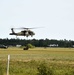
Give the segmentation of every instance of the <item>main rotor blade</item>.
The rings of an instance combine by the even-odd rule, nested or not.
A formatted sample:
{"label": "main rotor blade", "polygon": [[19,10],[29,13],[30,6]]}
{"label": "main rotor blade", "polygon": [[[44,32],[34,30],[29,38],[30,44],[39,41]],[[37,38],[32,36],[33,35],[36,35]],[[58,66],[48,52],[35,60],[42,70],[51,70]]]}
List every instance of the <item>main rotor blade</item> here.
{"label": "main rotor blade", "polygon": [[22,27],[19,29],[33,29],[42,28],[44,27],[36,27],[30,28]]}
{"label": "main rotor blade", "polygon": [[15,29],[27,29],[28,30],[29,29],[33,29],[42,28],[44,27],[35,27],[31,28],[21,27],[19,28],[12,28]]}

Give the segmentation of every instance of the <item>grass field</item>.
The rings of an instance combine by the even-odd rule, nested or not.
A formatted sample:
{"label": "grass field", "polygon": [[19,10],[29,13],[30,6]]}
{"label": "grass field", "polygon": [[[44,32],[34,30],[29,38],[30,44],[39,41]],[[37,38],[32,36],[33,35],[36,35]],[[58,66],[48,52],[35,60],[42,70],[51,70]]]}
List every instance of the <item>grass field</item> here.
{"label": "grass field", "polygon": [[[38,70],[40,69],[37,69],[41,62],[42,65],[44,61],[46,64],[47,62],[47,67],[48,65],[51,69],[51,65],[52,67],[55,72],[55,74],[51,73],[53,74],[45,74],[48,75],[74,75],[74,48],[37,48],[26,50],[24,50],[20,48],[11,47],[13,48],[4,49],[0,49],[0,60],[1,68],[3,71],[3,75],[6,75],[6,71],[7,59],[8,54],[10,54],[11,59],[10,60],[10,75],[38,75],[38,73],[38,72],[42,72]],[[39,74],[39,75],[43,75],[44,74]],[[42,70],[44,69],[42,66]],[[41,69],[41,66],[40,67]]]}
{"label": "grass field", "polygon": [[25,61],[28,60],[26,61],[33,60],[50,60],[48,61],[52,60],[63,61],[72,61],[73,63],[74,59],[74,48],[37,48],[26,50],[25,51],[20,48],[16,48],[12,47],[14,48],[2,49],[0,49],[0,60],[7,60],[7,55],[10,54],[11,56],[11,60],[20,60],[18,61],[22,60]]}

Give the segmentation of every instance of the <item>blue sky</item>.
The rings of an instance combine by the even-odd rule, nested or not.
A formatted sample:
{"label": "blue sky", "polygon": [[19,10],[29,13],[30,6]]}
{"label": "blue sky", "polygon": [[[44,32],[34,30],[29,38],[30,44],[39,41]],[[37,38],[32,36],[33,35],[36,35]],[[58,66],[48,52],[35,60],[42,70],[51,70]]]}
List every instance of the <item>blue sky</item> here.
{"label": "blue sky", "polygon": [[[29,39],[34,39],[32,38],[41,39],[46,39],[44,38],[53,39],[59,39],[57,40],[61,39],[74,40],[74,0],[0,0],[0,38],[16,38],[15,36],[12,36],[8,34],[11,32],[10,28],[15,27],[13,28],[26,27],[42,27],[44,28],[33,29],[34,33],[35,31],[35,36],[33,37],[29,37]],[[26,39],[26,37],[21,36],[23,37],[18,37],[18,38],[22,38]]]}

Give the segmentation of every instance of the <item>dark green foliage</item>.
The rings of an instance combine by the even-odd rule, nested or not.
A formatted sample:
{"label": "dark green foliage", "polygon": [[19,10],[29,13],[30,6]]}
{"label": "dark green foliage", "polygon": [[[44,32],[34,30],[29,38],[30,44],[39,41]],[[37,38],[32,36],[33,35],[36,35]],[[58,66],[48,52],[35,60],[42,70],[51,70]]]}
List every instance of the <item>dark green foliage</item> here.
{"label": "dark green foliage", "polygon": [[58,44],[58,47],[73,47],[74,43],[74,41],[63,39],[65,40],[58,40],[52,39],[50,40],[46,38],[47,39],[38,39],[40,40],[34,39],[29,40],[21,39],[11,39],[5,38],[7,39],[0,39],[0,44],[7,45],[7,46],[12,45],[13,46],[20,45],[25,46],[30,43],[31,44],[36,47],[46,47],[51,44]]}

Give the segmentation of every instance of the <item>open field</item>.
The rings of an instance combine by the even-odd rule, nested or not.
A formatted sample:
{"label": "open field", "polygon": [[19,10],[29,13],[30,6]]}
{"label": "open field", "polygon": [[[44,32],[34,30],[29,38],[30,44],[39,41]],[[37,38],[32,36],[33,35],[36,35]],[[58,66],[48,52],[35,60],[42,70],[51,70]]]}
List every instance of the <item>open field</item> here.
{"label": "open field", "polygon": [[[53,66],[51,67],[57,70],[53,70],[56,72],[55,75],[74,75],[74,48],[37,48],[26,50],[25,51],[20,48],[16,48],[12,47],[13,48],[4,49],[0,49],[0,63],[2,66],[0,67],[3,67],[4,71],[4,75],[6,75],[6,69],[5,69],[7,62],[7,56],[9,53],[11,57],[10,62],[10,75],[37,75],[38,71],[37,72],[37,67],[38,67],[40,63],[45,62],[49,65],[47,66]],[[54,75],[52,74],[46,74],[49,75]]]}
{"label": "open field", "polygon": [[7,59],[7,55],[10,54],[11,56],[11,60],[21,60],[25,61],[28,60],[26,61],[33,60],[46,60],[50,61],[51,60],[64,61],[72,61],[73,63],[74,59],[74,48],[37,48],[26,50],[25,51],[20,48],[16,48],[12,47],[14,48],[2,49],[0,49],[0,60],[6,60]]}

